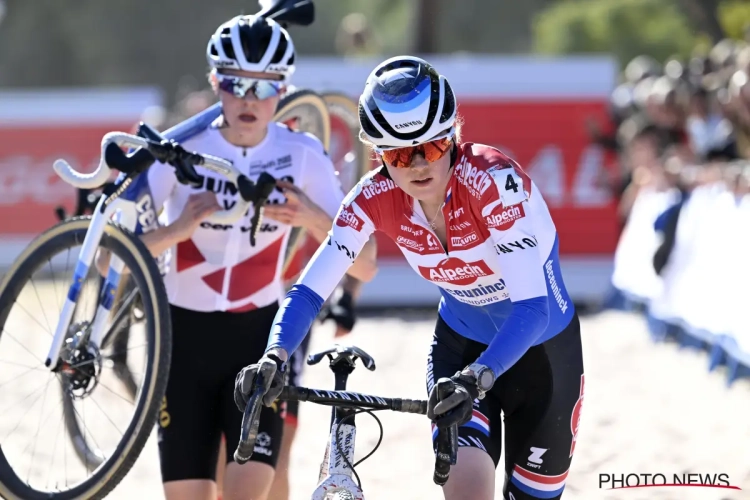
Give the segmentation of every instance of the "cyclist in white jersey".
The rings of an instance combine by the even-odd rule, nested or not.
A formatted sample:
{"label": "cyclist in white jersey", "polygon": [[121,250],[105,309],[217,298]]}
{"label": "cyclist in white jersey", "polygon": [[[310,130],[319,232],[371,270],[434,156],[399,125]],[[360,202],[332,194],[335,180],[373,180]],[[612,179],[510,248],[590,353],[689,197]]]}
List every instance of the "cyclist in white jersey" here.
{"label": "cyclist in white jersey", "polygon": [[[223,499],[264,499],[269,494],[282,435],[283,415],[278,404],[263,410],[253,461],[241,467],[234,463],[232,454],[238,443],[242,416],[233,405],[234,376],[244,366],[259,359],[265,350],[268,331],[284,294],[282,267],[291,227],[303,226],[311,237],[323,242],[344,195],[331,161],[320,142],[310,134],[296,132],[271,120],[294,65],[294,46],[288,33],[274,21],[255,16],[238,16],[219,26],[207,45],[207,58],[211,68],[209,81],[222,102],[223,115],[208,127],[181,141],[183,148],[228,159],[253,181],[264,171],[277,178],[277,188],[270,197],[254,246],[250,245],[248,232],[253,209],[235,224],[215,224],[205,219],[220,208],[228,209],[238,201],[237,188],[220,176],[198,166],[196,170],[204,181],[197,189],[178,182],[171,167],[157,162],[128,189],[149,191],[155,211],[163,210],[159,221],[164,225],[141,236],[155,256],[171,249],[169,268],[164,278],[171,307],[173,334],[172,362],[159,431],[161,471],[167,499],[215,500],[217,495],[215,480],[217,458],[227,462],[223,488]],[[376,272],[375,249],[373,241],[362,248],[348,274],[362,281],[369,281]],[[217,457],[222,432],[226,437],[226,457]]]}
{"label": "cyclist in white jersey", "polygon": [[[414,271],[440,288],[439,316],[427,361],[428,414],[433,424],[433,440],[439,429],[459,424],[459,457],[443,490],[445,498],[495,499],[495,470],[505,450],[503,495],[505,499],[561,498],[575,447],[584,389],[583,365],[579,321],[560,271],[557,232],[545,202],[535,184],[516,162],[490,146],[461,141],[457,129],[455,97],[447,79],[421,58],[402,56],[383,61],[370,75],[358,105],[362,137],[382,159],[383,167],[365,176],[343,202],[332,230],[284,301],[273,325],[265,357],[238,373],[234,395],[239,408],[244,408],[256,372],[271,373],[263,403],[272,404],[282,389],[286,358],[297,349],[319,309],[375,229],[384,232],[396,242]],[[452,386],[451,396],[438,402],[435,387],[441,378]],[[506,440],[501,441],[503,422]]]}

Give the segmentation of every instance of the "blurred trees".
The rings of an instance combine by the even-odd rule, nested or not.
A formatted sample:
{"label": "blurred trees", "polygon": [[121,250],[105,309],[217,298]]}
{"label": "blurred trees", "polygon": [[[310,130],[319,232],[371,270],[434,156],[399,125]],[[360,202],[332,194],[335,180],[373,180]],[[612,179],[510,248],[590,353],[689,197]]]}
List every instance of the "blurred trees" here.
{"label": "blurred trees", "polygon": [[[698,41],[717,38],[723,32],[741,38],[746,21],[750,21],[750,1],[742,0],[315,0],[317,16],[313,26],[290,29],[301,57],[312,54],[338,54],[350,57],[378,54],[384,57],[405,53],[421,54],[466,52],[483,53],[527,53],[536,50],[545,54],[612,53],[625,63],[636,54],[647,53],[661,60],[674,54],[688,55]],[[240,13],[252,13],[258,10],[257,0],[5,0],[8,12],[0,28],[0,86],[13,87],[156,84],[163,88],[171,100],[179,88],[192,89],[205,87],[205,48],[209,37],[220,23]]]}
{"label": "blurred trees", "polygon": [[673,55],[688,57],[696,50],[705,50],[725,36],[742,38],[746,27],[750,21],[750,3],[746,0],[559,0],[538,13],[534,22],[535,49],[544,54],[597,53],[607,52],[615,55],[623,65],[638,54],[648,54],[662,61]]}
{"label": "blurred trees", "polygon": [[[255,0],[7,0],[7,14],[0,28],[0,86],[27,87],[82,85],[111,85],[156,84],[165,89],[167,97],[173,97],[181,82],[187,86],[204,87],[206,74],[205,48],[209,37],[220,23],[240,13],[252,13],[260,10]],[[383,57],[404,53],[425,53],[465,51],[489,53],[524,53],[532,49],[532,19],[536,12],[554,0],[497,1],[493,0],[316,0],[316,22],[310,27],[290,28],[300,55],[346,53],[355,57],[358,53],[380,53]],[[371,43],[362,51],[346,49],[354,38],[341,24],[346,15],[359,12],[364,15],[372,35]],[[349,30],[357,18],[349,16]]]}

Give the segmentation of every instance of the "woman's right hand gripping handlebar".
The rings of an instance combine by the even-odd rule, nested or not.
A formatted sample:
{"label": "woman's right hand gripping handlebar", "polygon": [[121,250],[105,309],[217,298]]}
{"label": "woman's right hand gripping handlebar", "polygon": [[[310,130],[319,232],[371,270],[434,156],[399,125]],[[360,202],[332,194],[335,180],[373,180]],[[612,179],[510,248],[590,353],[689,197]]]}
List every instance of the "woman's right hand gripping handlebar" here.
{"label": "woman's right hand gripping handlebar", "polygon": [[234,398],[237,407],[241,412],[245,411],[249,399],[256,388],[255,382],[259,373],[264,384],[263,391],[263,404],[270,407],[281,393],[286,381],[287,365],[285,361],[281,356],[286,357],[282,351],[274,350],[264,354],[258,362],[245,367],[238,374],[235,381]]}

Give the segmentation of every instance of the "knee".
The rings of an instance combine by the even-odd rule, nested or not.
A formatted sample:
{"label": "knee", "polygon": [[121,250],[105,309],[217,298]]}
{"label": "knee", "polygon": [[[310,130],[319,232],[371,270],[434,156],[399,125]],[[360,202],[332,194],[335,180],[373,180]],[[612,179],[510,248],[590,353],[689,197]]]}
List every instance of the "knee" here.
{"label": "knee", "polygon": [[495,487],[495,467],[490,455],[481,449],[470,447],[461,447],[458,451],[457,464],[451,467],[449,479],[443,487],[444,496],[446,500],[460,500],[468,498],[476,500],[493,500]]}

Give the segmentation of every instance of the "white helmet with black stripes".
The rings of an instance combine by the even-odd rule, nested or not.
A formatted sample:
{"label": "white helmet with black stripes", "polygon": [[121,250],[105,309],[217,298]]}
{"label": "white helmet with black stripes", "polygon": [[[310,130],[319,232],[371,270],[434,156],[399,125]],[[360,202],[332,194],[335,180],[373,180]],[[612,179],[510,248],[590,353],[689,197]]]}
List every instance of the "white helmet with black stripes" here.
{"label": "white helmet with black stripes", "polygon": [[214,69],[235,69],[254,72],[262,72],[280,74],[285,82],[294,71],[295,49],[291,38],[286,30],[273,20],[253,15],[240,15],[220,25],[208,42],[206,54],[209,65]]}

